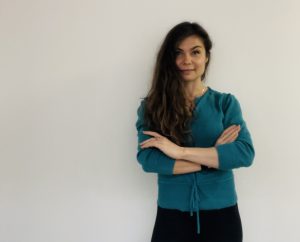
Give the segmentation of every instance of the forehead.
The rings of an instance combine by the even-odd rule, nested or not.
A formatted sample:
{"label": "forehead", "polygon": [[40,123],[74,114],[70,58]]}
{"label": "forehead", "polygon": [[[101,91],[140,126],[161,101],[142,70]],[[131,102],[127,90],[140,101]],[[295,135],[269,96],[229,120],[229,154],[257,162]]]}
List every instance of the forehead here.
{"label": "forehead", "polygon": [[190,50],[188,49],[192,48],[196,46],[200,46],[200,47],[204,48],[204,46],[203,42],[201,38],[195,35],[194,35],[187,37],[180,42],[179,43],[176,47],[184,50]]}

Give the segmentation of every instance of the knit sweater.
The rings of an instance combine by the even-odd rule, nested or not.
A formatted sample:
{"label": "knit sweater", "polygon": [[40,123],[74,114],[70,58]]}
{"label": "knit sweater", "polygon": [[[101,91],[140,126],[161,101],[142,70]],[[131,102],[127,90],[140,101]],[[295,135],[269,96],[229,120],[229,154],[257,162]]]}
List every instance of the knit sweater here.
{"label": "knit sweater", "polygon": [[202,96],[194,98],[195,106],[193,118],[190,124],[192,133],[193,142],[189,147],[214,147],[217,140],[224,130],[233,124],[240,125],[239,135],[234,142],[219,145],[215,147],[218,155],[219,166],[218,169],[210,168],[195,172],[177,175],[173,174],[175,159],[168,156],[158,149],[153,147],[142,149],[139,144],[143,141],[152,137],[143,133],[144,130],[149,130],[144,124],[144,110],[145,100],[142,100],[138,108],[136,125],[138,139],[137,156],[137,160],[145,172],[157,173],[158,194],[157,205],[163,208],[174,209],[184,211],[196,212],[197,216],[197,233],[200,233],[200,225],[199,210],[203,210],[218,209],[232,206],[237,203],[237,197],[234,178],[233,169],[244,167],[249,167],[253,162],[255,154],[251,136],[243,117],[241,107],[236,97],[229,93],[222,93],[208,87],[208,89]]}

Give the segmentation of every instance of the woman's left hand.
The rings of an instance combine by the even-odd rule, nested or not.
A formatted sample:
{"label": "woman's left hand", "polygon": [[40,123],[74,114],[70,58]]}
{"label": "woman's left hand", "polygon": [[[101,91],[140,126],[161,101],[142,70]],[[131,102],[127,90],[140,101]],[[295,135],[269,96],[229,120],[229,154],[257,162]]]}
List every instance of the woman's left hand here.
{"label": "woman's left hand", "polygon": [[165,137],[156,132],[150,131],[143,131],[144,134],[148,135],[153,136],[153,137],[144,141],[140,143],[142,149],[151,147],[155,147],[159,149],[165,154],[170,157],[174,159],[181,159],[183,152],[184,148],[179,146],[171,141]]}

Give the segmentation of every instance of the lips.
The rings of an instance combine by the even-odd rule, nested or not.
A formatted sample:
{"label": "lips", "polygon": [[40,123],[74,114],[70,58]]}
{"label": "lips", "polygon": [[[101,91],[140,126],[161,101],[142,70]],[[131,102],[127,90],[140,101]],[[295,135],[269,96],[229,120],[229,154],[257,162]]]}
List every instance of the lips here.
{"label": "lips", "polygon": [[182,70],[180,71],[185,73],[186,72],[195,71],[191,69],[186,69],[188,70]]}

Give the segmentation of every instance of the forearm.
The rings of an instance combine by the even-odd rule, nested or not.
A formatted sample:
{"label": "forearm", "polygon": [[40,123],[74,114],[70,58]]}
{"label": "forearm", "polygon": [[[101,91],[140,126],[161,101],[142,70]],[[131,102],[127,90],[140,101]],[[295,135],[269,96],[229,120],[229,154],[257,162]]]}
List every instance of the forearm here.
{"label": "forearm", "polygon": [[181,159],[196,163],[202,165],[204,165],[211,168],[216,168],[216,170],[219,166],[219,162],[218,155],[217,151],[215,147],[204,148],[184,147],[183,150]]}
{"label": "forearm", "polygon": [[196,172],[201,170],[201,165],[193,162],[182,160],[176,160],[174,165],[173,174],[175,175],[180,174],[184,174],[189,173]]}

